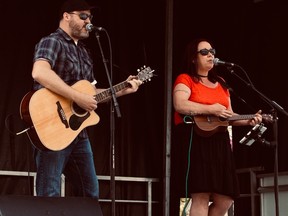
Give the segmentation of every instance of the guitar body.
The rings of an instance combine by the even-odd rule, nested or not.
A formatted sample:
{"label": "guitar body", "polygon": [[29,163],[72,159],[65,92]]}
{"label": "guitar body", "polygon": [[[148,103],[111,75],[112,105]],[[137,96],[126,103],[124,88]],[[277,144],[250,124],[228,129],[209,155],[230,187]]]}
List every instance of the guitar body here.
{"label": "guitar body", "polygon": [[226,120],[221,120],[219,117],[213,116],[198,115],[193,117],[195,125],[196,125],[195,130],[200,136],[207,137],[212,136],[214,133],[222,131],[226,131],[228,126],[229,126],[229,122]]}
{"label": "guitar body", "polygon": [[[34,146],[42,150],[46,149],[55,150],[53,151],[61,150],[67,147],[85,127],[97,124],[101,118],[93,111],[89,112],[82,109],[70,100],[52,92],[45,88],[39,89],[41,90],[28,92],[23,98],[20,105],[20,113],[21,117],[28,125],[31,129],[27,131],[28,134]],[[71,87],[79,91],[88,94],[95,95],[95,88],[88,80],[80,80]]]}
{"label": "guitar body", "polygon": [[[194,127],[197,134],[204,137],[208,137],[212,135],[217,132],[222,132],[226,131],[228,126],[229,126],[229,122],[235,121],[238,120],[248,120],[253,118],[257,115],[253,114],[247,114],[245,115],[235,115],[231,117],[224,119],[216,116],[206,115],[199,115],[193,116],[193,122],[195,127]],[[274,117],[268,114],[262,114],[262,121],[268,122],[272,122]]]}

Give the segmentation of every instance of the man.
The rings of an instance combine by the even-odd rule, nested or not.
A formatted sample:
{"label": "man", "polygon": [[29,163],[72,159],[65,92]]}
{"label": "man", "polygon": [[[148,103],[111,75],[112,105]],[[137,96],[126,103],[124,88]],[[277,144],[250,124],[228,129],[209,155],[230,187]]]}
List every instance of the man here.
{"label": "man", "polygon": [[[81,108],[87,112],[93,112],[97,107],[97,98],[90,94],[81,92],[71,86],[81,80],[87,80],[92,83],[96,84],[93,73],[93,67],[92,60],[84,46],[81,40],[89,37],[89,33],[85,28],[87,24],[91,23],[92,16],[91,11],[92,7],[82,0],[67,0],[61,8],[60,15],[59,28],[53,33],[48,36],[42,38],[35,48],[32,76],[34,80],[34,91],[43,87],[74,102]],[[72,182],[77,195],[91,197],[99,199],[99,186],[94,164],[93,155],[89,139],[86,131],[84,128],[72,142],[65,148],[58,151],[35,149],[35,157],[37,170],[36,187],[37,196],[60,196],[61,186],[61,177],[62,173]],[[129,76],[127,80],[131,87],[122,90],[116,93],[117,97],[137,91],[138,87],[142,82],[134,76]],[[94,87],[96,94],[105,90]]]}

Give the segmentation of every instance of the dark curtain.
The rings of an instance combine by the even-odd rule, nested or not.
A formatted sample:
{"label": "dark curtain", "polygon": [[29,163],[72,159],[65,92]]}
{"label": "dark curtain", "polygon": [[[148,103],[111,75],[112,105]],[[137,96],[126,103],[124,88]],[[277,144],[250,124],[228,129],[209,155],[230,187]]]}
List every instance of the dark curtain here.
{"label": "dark curtain", "polygon": [[[99,6],[95,11],[93,24],[105,28],[109,34],[112,46],[113,65],[112,76],[114,84],[124,81],[129,74],[137,74],[137,69],[145,65],[155,69],[156,76],[141,86],[138,92],[118,99],[122,118],[115,116],[115,175],[120,176],[159,178],[160,182],[153,190],[153,199],[160,202],[153,207],[153,215],[160,215],[163,196],[162,185],[163,171],[165,107],[164,101],[165,85],[164,57],[165,47],[165,1],[143,1],[121,0],[108,1],[88,1]],[[195,1],[184,0],[174,1],[173,52],[173,78],[177,75],[185,45],[192,39],[201,36],[213,39],[217,52],[217,57],[222,60],[236,63],[244,68],[258,90],[285,108],[288,107],[285,64],[287,45],[287,34],[285,30],[287,15],[284,5],[279,1],[260,0],[214,1]],[[32,83],[31,72],[34,47],[40,38],[54,31],[58,26],[57,11],[62,1],[0,1],[2,26],[1,31],[1,70],[0,137],[1,141],[0,154],[0,170],[21,171],[35,171],[30,141],[25,134],[15,136],[16,132],[22,131],[25,127],[22,123],[19,114],[19,106],[22,98],[31,88]],[[96,125],[88,128],[95,155],[95,164],[98,175],[110,175],[110,103],[100,104],[96,112],[100,117],[100,122]],[[262,146],[256,143],[249,147],[240,145],[239,140],[252,128],[244,127],[233,130],[236,164],[238,168],[257,166],[263,166],[266,172],[273,171],[274,161],[273,149]],[[233,89],[232,100],[234,111],[245,114],[255,113],[259,108],[265,113],[269,113],[271,109],[255,92],[222,67],[221,73]],[[17,194],[32,195],[33,185],[30,177],[0,176],[0,195]],[[95,74],[99,87],[108,87],[107,79],[96,38],[93,33],[85,42],[93,54],[95,65]],[[278,131],[279,163],[279,171],[288,170],[286,157],[288,153],[286,132],[287,124],[287,117],[279,111]],[[115,187],[116,199],[132,199],[147,195],[141,186],[121,183]],[[146,215],[146,205],[117,203],[117,215]],[[100,185],[100,198],[110,199],[110,186],[107,182]],[[109,57],[107,36],[101,32],[100,39],[107,59]],[[269,125],[264,137],[269,141],[273,139],[272,127]],[[109,215],[111,208],[110,203],[101,203],[104,214]],[[68,183],[67,195],[73,195]],[[242,75],[242,71],[236,71]],[[246,183],[243,187],[249,187]]]}
{"label": "dark curtain", "polygon": [[[232,105],[235,112],[242,114],[252,114],[261,109],[265,115],[271,113],[271,107],[248,85],[245,73],[249,76],[256,89],[271,100],[275,101],[287,111],[287,89],[286,80],[284,77],[286,73],[285,64],[281,59],[286,57],[286,54],[277,54],[277,48],[286,50],[288,45],[287,40],[287,33],[282,26],[286,26],[287,14],[285,13],[286,7],[282,1],[273,1],[265,0],[255,1],[251,0],[227,1],[175,1],[174,6],[174,69],[173,76],[176,77],[182,58],[184,48],[188,41],[198,37],[202,37],[211,39],[216,49],[216,57],[221,60],[234,63],[240,65],[243,70],[235,67],[233,73],[222,66],[217,67],[219,75],[223,76],[229,85],[234,90],[231,94]],[[263,146],[259,141],[254,143],[250,146],[242,145],[238,142],[252,129],[248,127],[233,127],[233,137],[235,160],[237,169],[242,169],[253,167],[260,167],[264,170],[257,173],[273,173],[275,163],[274,159],[275,151],[271,144]],[[277,121],[278,129],[278,168],[280,172],[288,170],[287,157],[288,153],[287,142],[287,115],[276,109],[279,120]],[[239,198],[235,202],[235,215],[251,215],[251,206],[250,197]],[[242,194],[250,194],[250,181],[248,172],[239,176],[240,188]],[[271,124],[265,123],[267,129],[262,138],[269,142],[275,140],[273,128]],[[238,78],[235,74],[239,75],[245,82]],[[256,209],[260,206],[258,198]]]}
{"label": "dark curtain", "polygon": [[[234,68],[233,73],[224,67],[218,66],[219,75],[223,76],[234,92],[231,92],[232,104],[234,111],[241,114],[252,114],[261,109],[264,114],[270,114],[272,108],[260,97],[258,91],[271,100],[276,101],[285,110],[287,110],[287,95],[283,92],[287,92],[286,80],[283,78],[285,73],[285,66],[276,53],[276,47],[280,47],[284,50],[287,49],[288,44],[286,40],[287,34],[283,28],[288,15],[284,13],[285,9],[283,2],[266,0],[258,1],[248,1],[193,2],[189,1],[181,2],[175,2],[174,13],[174,62],[175,73],[172,74],[175,77],[181,62],[184,48],[187,42],[196,37],[205,37],[212,40],[216,49],[216,57],[221,60],[238,64],[242,68]],[[256,144],[249,147],[239,145],[239,140],[252,128],[248,127],[239,127],[233,129],[234,139],[234,147],[238,168],[242,168],[261,165],[265,167],[267,171],[273,171],[274,162],[272,149]],[[286,144],[287,140],[285,133],[287,125],[287,115],[276,109],[279,118],[278,122],[279,160],[279,170],[283,171],[287,170],[287,163],[285,162],[288,149]],[[271,124],[267,123],[268,130],[263,135],[268,141],[273,140],[273,133]],[[246,72],[257,91],[247,85]],[[232,73],[238,74],[246,82],[244,82]],[[185,34],[183,34],[183,30],[185,25]]]}
{"label": "dark curtain", "polygon": [[[108,61],[109,72],[114,85],[124,81],[130,75],[137,75],[137,69],[141,70],[145,66],[150,66],[156,76],[143,84],[137,93],[117,99],[122,117],[117,117],[116,113],[112,114],[115,121],[115,163],[115,176],[158,178],[161,182],[162,174],[164,107],[163,101],[164,83],[164,54],[164,8],[165,2],[144,1],[140,2],[130,1],[87,1],[97,5],[92,23],[96,26],[102,26],[107,30],[112,47],[112,72]],[[58,26],[58,9],[62,1],[32,1],[28,2],[16,1],[12,2],[0,2],[1,18],[6,20],[1,32],[1,100],[1,129],[0,170],[9,171],[36,171],[32,153],[31,144],[25,133],[18,136],[14,135],[25,128],[20,118],[19,109],[21,100],[31,88],[32,84],[31,70],[34,47],[40,38],[54,31]],[[100,116],[100,121],[97,125],[88,127],[94,153],[96,170],[98,175],[110,176],[111,122],[111,103],[102,103],[95,112]],[[33,195],[33,185],[32,178],[15,176],[0,176],[0,195]],[[115,182],[115,200],[147,200],[147,183]],[[84,41],[92,53],[95,65],[95,76],[99,87],[108,88],[108,82],[98,43],[94,33],[91,33],[90,38]],[[116,215],[147,215],[147,204],[136,204],[116,203]],[[100,199],[111,199],[110,181],[100,181]],[[100,32],[100,39],[106,60],[110,60],[108,37],[104,32]],[[161,183],[157,183],[152,190],[153,200],[160,202],[162,193]],[[111,215],[111,203],[100,203],[104,215]],[[160,215],[161,203],[153,204],[153,215]],[[73,196],[73,191],[68,181],[66,187],[66,196]]]}

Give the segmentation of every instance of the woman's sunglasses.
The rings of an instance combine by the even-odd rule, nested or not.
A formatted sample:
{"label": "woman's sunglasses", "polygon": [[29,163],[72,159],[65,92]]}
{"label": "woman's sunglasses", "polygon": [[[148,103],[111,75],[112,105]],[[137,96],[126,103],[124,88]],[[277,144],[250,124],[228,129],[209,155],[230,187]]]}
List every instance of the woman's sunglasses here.
{"label": "woman's sunglasses", "polygon": [[199,53],[203,56],[205,56],[209,54],[209,52],[213,55],[217,54],[216,53],[216,50],[214,48],[208,49],[204,48],[206,49],[202,49],[197,52]]}

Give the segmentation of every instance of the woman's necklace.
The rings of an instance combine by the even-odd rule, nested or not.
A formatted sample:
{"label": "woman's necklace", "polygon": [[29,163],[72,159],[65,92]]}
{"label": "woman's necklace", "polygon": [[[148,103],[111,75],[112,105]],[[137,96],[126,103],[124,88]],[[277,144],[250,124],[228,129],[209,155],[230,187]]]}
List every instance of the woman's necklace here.
{"label": "woman's necklace", "polygon": [[207,78],[209,76],[207,75],[202,75],[198,74],[199,77]]}

